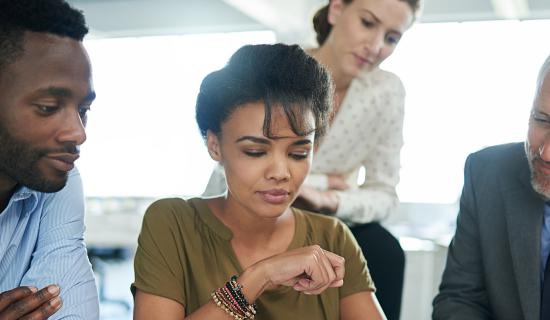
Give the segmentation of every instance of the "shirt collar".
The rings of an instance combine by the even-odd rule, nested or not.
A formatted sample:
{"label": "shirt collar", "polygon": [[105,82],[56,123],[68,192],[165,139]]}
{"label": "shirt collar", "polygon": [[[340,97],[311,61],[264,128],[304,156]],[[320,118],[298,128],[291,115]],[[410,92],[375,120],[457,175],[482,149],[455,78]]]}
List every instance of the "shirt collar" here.
{"label": "shirt collar", "polygon": [[38,191],[36,191],[24,186],[19,186],[15,191],[11,198],[11,201],[19,201],[27,199],[30,197],[34,195],[36,197],[38,193]]}
{"label": "shirt collar", "polygon": [[39,198],[39,192],[31,189],[24,186],[19,186],[15,191],[10,199],[10,200],[7,206],[4,211],[7,211],[14,203],[22,201],[27,201],[25,200],[31,201],[31,205],[27,207],[32,209],[33,210],[37,203]]}

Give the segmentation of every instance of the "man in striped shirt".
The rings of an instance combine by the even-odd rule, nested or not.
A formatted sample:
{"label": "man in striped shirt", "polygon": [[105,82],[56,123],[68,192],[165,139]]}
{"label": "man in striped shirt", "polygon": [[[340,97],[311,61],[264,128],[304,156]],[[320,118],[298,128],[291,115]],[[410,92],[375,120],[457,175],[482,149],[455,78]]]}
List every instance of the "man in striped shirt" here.
{"label": "man in striped shirt", "polygon": [[62,0],[0,0],[0,319],[99,319],[97,290],[83,240],[84,224],[84,204],[80,176],[73,163],[79,156],[79,147],[86,139],[85,130],[86,114],[95,96],[92,85],[90,62],[81,41],[88,31],[83,15]]}

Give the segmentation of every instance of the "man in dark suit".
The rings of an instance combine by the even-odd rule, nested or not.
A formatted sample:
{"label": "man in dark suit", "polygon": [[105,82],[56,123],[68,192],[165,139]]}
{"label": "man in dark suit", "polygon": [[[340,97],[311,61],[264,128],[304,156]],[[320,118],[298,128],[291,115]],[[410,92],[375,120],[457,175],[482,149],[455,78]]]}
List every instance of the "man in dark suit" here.
{"label": "man in dark suit", "polygon": [[541,68],[537,84],[537,89],[529,121],[528,137],[526,143],[516,143],[490,147],[470,155],[466,161],[463,192],[461,196],[456,233],[450,245],[446,265],[438,295],[434,299],[433,319],[472,319],[527,320],[550,319],[550,269],[545,271],[550,248],[550,56]]}

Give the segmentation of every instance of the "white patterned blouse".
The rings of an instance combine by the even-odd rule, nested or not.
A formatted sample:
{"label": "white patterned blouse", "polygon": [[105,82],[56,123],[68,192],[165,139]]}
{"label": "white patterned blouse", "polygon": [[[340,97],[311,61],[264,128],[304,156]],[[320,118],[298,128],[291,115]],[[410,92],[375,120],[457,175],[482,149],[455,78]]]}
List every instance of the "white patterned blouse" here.
{"label": "white patterned blouse", "polygon": [[[337,192],[340,202],[336,216],[349,223],[356,224],[383,220],[396,210],[398,203],[396,187],[399,181],[400,161],[400,151],[403,144],[403,127],[405,90],[401,80],[394,74],[380,69],[376,69],[362,74],[352,81],[339,110],[313,158],[312,172],[304,184],[326,191],[328,184],[327,174],[343,174],[351,189]],[[363,166],[364,178],[357,178]],[[363,181],[359,186],[358,180]]]}

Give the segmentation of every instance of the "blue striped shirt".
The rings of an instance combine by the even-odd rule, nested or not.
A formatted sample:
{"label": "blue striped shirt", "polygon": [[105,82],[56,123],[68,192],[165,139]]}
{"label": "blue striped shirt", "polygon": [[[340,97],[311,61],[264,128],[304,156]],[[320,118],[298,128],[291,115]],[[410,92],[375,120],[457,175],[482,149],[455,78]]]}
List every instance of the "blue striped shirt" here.
{"label": "blue striped shirt", "polygon": [[44,193],[21,187],[15,191],[5,209],[0,215],[0,293],[21,286],[34,286],[40,289],[50,284],[58,284],[61,290],[62,308],[48,319],[99,319],[99,306],[96,285],[83,241],[84,225],[84,201],[81,180],[77,169],[70,171],[67,184],[61,191],[54,193]]}

